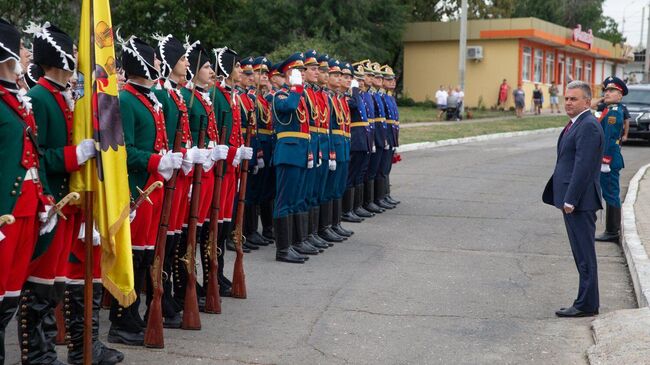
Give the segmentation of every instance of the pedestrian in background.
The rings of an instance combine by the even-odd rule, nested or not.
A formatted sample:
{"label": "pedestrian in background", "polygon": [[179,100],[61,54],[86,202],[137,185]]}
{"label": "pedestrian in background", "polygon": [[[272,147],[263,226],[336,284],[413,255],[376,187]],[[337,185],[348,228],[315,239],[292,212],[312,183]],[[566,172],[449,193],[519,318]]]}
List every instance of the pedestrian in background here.
{"label": "pedestrian in background", "polygon": [[505,110],[510,87],[509,86],[506,79],[503,79],[502,83],[499,88],[498,104],[498,108]]}
{"label": "pedestrian in background", "polygon": [[554,107],[558,114],[559,112],[560,114],[559,105],[559,97],[558,99],[559,90],[555,82],[552,82],[551,86],[549,87],[550,105],[551,109],[551,113],[553,113]]}
{"label": "pedestrian in background", "polygon": [[543,95],[542,91],[539,87],[539,84],[536,83],[535,86],[532,97],[533,97],[533,105],[535,114],[537,115],[541,114],[541,110],[543,102]]}
{"label": "pedestrian in background", "polygon": [[523,89],[521,84],[518,84],[518,88],[513,91],[513,97],[515,102],[516,114],[517,118],[521,118],[523,116],[525,105],[525,93]]}
{"label": "pedestrian in background", "polygon": [[443,85],[440,85],[439,89],[436,93],[435,95],[436,101],[437,106],[439,110],[438,119],[442,120],[443,115],[446,111],[447,105],[448,92],[445,89]]}

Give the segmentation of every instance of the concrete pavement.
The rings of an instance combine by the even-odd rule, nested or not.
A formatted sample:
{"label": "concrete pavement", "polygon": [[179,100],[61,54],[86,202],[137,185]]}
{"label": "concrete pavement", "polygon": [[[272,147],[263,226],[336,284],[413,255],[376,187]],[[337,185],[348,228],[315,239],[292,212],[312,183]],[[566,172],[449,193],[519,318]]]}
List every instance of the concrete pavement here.
{"label": "concrete pavement", "polygon": [[[585,352],[592,343],[590,319],[557,319],[553,311],[572,302],[577,290],[577,274],[559,211],[541,203],[541,193],[554,165],[556,133],[551,134],[511,138],[405,153],[392,178],[393,195],[403,203],[396,209],[358,225],[345,225],[357,232],[348,243],[339,244],[304,265],[276,264],[272,246],[247,255],[245,261],[249,299],[243,300],[224,298],[222,315],[202,315],[203,331],[166,330],[166,349],[160,350],[116,346],[125,352],[127,364],[518,364],[585,364]],[[598,243],[601,302],[601,313],[635,307],[636,303],[620,247]],[[631,146],[625,149],[626,166],[621,179],[625,183],[647,157],[648,148]],[[17,362],[18,352],[14,321],[6,338],[11,364]],[[108,330],[107,313],[102,311],[102,339]],[[229,252],[227,271],[231,271],[233,255]]]}

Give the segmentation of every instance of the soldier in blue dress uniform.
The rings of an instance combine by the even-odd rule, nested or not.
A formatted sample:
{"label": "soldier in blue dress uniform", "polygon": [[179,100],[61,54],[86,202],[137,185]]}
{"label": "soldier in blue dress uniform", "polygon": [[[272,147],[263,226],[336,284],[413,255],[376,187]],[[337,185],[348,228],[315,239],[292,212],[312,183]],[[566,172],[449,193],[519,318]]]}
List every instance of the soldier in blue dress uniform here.
{"label": "soldier in blue dress uniform", "polygon": [[621,211],[620,188],[620,171],[624,166],[624,161],[621,152],[620,140],[623,132],[624,120],[624,110],[621,101],[628,91],[627,87],[622,80],[614,76],[610,76],[603,82],[604,94],[604,101],[607,105],[600,118],[600,123],[603,129],[605,137],[605,145],[601,169],[600,180],[602,195],[606,205],[605,233],[596,237],[596,241],[618,242],[620,237]]}
{"label": "soldier in blue dress uniform", "polygon": [[274,231],[276,242],[276,260],[282,262],[303,263],[309,258],[295,249],[302,249],[302,236],[300,220],[308,218],[299,210],[305,195],[305,179],[307,170],[314,167],[314,157],[311,153],[308,114],[306,103],[302,96],[304,91],[303,78],[300,70],[304,68],[303,55],[299,53],[291,56],[278,67],[278,71],[285,76],[286,84],[274,94],[271,103],[274,131],[277,139],[273,158],[276,176],[276,194],[274,214]]}
{"label": "soldier in blue dress uniform", "polygon": [[390,197],[390,173],[392,169],[392,162],[395,151],[399,145],[399,114],[396,101],[393,95],[396,82],[394,72],[390,66],[385,65],[380,68],[384,74],[383,87],[386,91],[383,95],[387,118],[387,135],[391,148],[388,152],[386,157],[382,162],[382,173],[384,180],[382,186],[381,195],[379,199],[390,205],[396,205],[400,202]]}

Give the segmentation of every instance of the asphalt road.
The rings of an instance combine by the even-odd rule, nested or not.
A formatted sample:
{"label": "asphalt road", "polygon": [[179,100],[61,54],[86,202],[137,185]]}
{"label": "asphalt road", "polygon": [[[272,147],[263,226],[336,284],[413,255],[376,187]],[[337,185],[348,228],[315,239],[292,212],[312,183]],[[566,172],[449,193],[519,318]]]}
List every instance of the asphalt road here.
{"label": "asphalt road", "polygon": [[[249,299],[243,300],[224,298],[222,315],[202,315],[203,331],[166,330],[166,349],[162,350],[116,346],[126,353],[126,364],[522,364],[586,364],[584,352],[592,343],[589,319],[557,319],[553,311],[571,303],[576,293],[578,278],[559,211],[541,203],[541,193],[554,165],[556,134],[513,138],[406,153],[393,172],[393,195],[403,203],[396,209],[358,225],[347,224],[357,232],[348,243],[339,244],[303,265],[276,264],[272,247],[249,254],[245,259]],[[602,313],[636,306],[624,258],[618,245],[597,244]],[[649,147],[629,146],[624,151],[627,167],[622,175],[625,186],[637,168],[649,160]],[[14,322],[6,336],[11,365],[19,357]],[[108,330],[107,313],[102,311],[102,339]],[[62,360],[66,347],[59,347]],[[233,255],[229,254],[229,271]]]}

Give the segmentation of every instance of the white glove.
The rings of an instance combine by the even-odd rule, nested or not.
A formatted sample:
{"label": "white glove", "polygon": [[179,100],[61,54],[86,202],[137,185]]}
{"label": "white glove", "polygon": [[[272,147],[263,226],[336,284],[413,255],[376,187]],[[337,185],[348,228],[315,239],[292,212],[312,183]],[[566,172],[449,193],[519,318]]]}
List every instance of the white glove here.
{"label": "white glove", "polygon": [[183,155],[179,152],[166,152],[162,157],[159,163],[158,167],[158,171],[165,180],[169,180],[172,176],[173,170],[181,168],[183,160]]}
{"label": "white glove", "polygon": [[352,79],[350,85],[350,89],[357,88],[359,87],[359,83],[356,79]]}
{"label": "white glove", "polygon": [[599,170],[603,173],[610,173],[611,171],[610,165],[608,164],[601,164],[601,169]]}
{"label": "white glove", "polygon": [[134,210],[129,213],[129,222],[132,223],[136,216],[136,210]]}
{"label": "white glove", "polygon": [[48,220],[48,215],[51,209],[53,209],[53,205],[45,205],[45,212],[39,212],[39,220],[41,223],[39,233],[41,235],[51,232],[55,227],[59,217],[55,214]]}
{"label": "white glove", "polygon": [[229,147],[225,145],[218,145],[213,149],[211,150],[211,154],[210,156],[213,161],[224,160],[227,158]]}
{"label": "white glove", "polygon": [[95,157],[96,153],[95,142],[93,139],[83,139],[76,147],[76,153],[77,161],[78,165],[81,165],[91,158]]}
{"label": "white glove", "polygon": [[210,158],[208,158],[204,164],[203,162],[203,168],[204,172],[208,172],[213,166],[215,163],[215,161]]}
{"label": "white glove", "polygon": [[257,163],[256,167],[259,169],[261,169],[265,167],[265,163],[263,158],[259,158],[257,159]]}
{"label": "white glove", "polygon": [[186,151],[186,153],[183,159],[181,167],[186,176],[190,172],[195,164],[204,164],[206,161],[206,155],[205,150],[200,149],[196,147],[192,147]]}
{"label": "white glove", "polygon": [[337,160],[329,160],[329,170],[331,171],[335,171],[337,166],[336,161]]}
{"label": "white glove", "polygon": [[243,160],[251,160],[253,156],[253,150],[251,147],[241,146],[239,149],[241,150],[240,159]]}
{"label": "white glove", "polygon": [[[93,225],[92,242],[93,246],[99,246],[101,242],[101,237],[99,233]],[[78,238],[80,240],[85,241],[85,222],[81,223]]]}
{"label": "white glove", "polygon": [[257,165],[253,167],[252,172],[253,175],[257,175],[259,171],[259,167]]}
{"label": "white glove", "polygon": [[5,239],[5,235],[1,232],[0,233],[0,242]]}
{"label": "white glove", "polygon": [[302,85],[303,83],[302,75],[299,70],[295,69],[292,69],[290,74],[289,81],[290,85],[293,86],[298,85]]}
{"label": "white glove", "polygon": [[234,157],[232,162],[232,166],[234,167],[238,167],[241,161],[241,154],[242,152],[241,147],[237,149]]}

